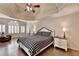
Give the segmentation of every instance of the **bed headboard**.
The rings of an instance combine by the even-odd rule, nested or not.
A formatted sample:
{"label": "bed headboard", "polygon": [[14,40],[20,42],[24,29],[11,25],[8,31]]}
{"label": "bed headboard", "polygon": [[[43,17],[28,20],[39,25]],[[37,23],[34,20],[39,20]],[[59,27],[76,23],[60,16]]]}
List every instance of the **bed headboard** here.
{"label": "bed headboard", "polygon": [[55,31],[53,30],[51,30],[45,27],[40,28],[37,32],[51,32],[51,36],[55,37]]}

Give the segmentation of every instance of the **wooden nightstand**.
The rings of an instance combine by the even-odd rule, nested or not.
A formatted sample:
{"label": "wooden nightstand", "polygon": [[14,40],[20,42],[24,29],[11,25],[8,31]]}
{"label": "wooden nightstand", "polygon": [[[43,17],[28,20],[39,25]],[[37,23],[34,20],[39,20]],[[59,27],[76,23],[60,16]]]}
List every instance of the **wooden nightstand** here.
{"label": "wooden nightstand", "polygon": [[67,50],[67,39],[66,38],[56,37],[54,39],[54,47],[56,47],[64,49],[66,52]]}

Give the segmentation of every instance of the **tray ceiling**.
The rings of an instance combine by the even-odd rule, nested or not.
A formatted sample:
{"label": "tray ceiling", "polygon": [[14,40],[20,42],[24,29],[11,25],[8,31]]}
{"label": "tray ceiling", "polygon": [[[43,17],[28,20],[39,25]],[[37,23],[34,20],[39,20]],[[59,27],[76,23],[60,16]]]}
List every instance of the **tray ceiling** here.
{"label": "tray ceiling", "polygon": [[[42,17],[46,17],[44,16],[55,14],[59,12],[64,9],[65,9],[70,6],[73,6],[71,7],[75,6],[79,6],[79,4],[70,4],[66,3],[68,4],[64,3],[66,4],[62,3],[64,4],[52,3],[39,3],[40,7],[41,8],[35,8],[36,12],[34,13],[30,12],[26,12],[24,11],[25,7],[25,3],[0,3],[0,13],[2,13],[8,16],[19,19],[28,20],[34,20],[38,19]],[[34,4],[34,3],[33,2],[33,4]]]}

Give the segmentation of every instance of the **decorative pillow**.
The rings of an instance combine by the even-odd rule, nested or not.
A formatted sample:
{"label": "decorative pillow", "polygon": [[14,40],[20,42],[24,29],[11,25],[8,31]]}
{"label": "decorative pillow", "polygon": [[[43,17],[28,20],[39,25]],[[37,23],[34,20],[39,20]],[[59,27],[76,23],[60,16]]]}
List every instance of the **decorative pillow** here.
{"label": "decorative pillow", "polygon": [[46,36],[50,36],[51,34],[51,32],[37,32],[36,35]]}

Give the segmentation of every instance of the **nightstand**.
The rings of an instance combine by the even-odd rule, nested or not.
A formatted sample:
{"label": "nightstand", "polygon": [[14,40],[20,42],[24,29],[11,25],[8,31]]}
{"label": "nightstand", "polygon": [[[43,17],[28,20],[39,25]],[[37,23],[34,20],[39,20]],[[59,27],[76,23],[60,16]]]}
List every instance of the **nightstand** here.
{"label": "nightstand", "polygon": [[67,39],[66,38],[56,37],[54,39],[54,47],[57,47],[65,50],[66,52],[67,50]]}

